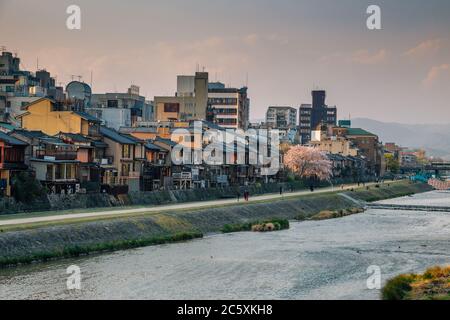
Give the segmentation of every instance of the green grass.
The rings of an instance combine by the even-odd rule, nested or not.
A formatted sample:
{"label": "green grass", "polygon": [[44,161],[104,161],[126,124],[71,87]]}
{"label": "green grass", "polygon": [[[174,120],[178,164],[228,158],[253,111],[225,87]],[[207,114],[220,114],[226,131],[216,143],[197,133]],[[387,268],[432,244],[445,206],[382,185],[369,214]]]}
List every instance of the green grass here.
{"label": "green grass", "polygon": [[111,252],[115,251],[162,244],[186,241],[198,238],[202,238],[203,234],[199,232],[188,232],[184,233],[180,233],[166,236],[145,238],[138,239],[124,240],[81,246],[77,245],[71,246],[58,251],[33,253],[31,256],[11,258],[5,257],[0,258],[0,267],[4,267],[13,266],[21,264],[28,264],[34,262],[43,262],[55,259],[79,257],[79,256],[103,252]]}

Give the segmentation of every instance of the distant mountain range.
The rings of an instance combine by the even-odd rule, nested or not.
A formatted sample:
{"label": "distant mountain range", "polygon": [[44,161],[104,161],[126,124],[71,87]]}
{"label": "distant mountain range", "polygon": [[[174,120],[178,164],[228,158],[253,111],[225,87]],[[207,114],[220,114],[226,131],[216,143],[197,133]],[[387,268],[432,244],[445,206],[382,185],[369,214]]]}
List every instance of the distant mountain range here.
{"label": "distant mountain range", "polygon": [[363,128],[375,134],[377,134],[384,143],[389,142],[394,142],[400,146],[412,148],[424,148],[430,156],[439,157],[450,160],[450,124],[439,125],[427,124],[419,124],[415,125],[409,124],[389,123],[363,118],[358,118],[356,119],[352,119],[352,127],[358,127]]}

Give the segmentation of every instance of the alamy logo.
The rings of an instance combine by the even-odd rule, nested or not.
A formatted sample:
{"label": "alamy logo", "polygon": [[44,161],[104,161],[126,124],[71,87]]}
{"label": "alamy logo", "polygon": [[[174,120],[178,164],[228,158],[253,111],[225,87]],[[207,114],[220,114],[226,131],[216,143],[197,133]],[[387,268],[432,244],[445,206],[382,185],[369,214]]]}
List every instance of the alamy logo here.
{"label": "alamy logo", "polygon": [[380,6],[376,5],[370,5],[367,9],[367,14],[371,15],[367,18],[367,21],[366,23],[369,30],[380,30],[382,29],[381,24],[381,10]]}
{"label": "alamy logo", "polygon": [[380,290],[381,288],[381,268],[378,266],[373,265],[368,267],[367,272],[370,276],[367,280],[367,288],[370,290]]}
{"label": "alamy logo", "polygon": [[66,27],[70,30],[80,30],[81,28],[81,9],[79,6],[75,5],[71,5],[67,7],[66,12],[69,15],[66,21]]}
{"label": "alamy logo", "polygon": [[66,283],[68,291],[69,290],[81,290],[81,268],[75,265],[72,265],[67,268],[66,272],[69,276],[67,279]]}
{"label": "alamy logo", "polygon": [[174,165],[200,165],[204,164],[212,166],[231,165],[251,165],[260,168],[262,176],[272,176],[278,174],[280,167],[280,155],[279,151],[280,137],[279,130],[267,130],[263,129],[257,130],[252,129],[245,131],[238,129],[233,129],[221,130],[215,129],[203,130],[202,122],[196,120],[193,130],[189,129],[177,129],[172,133],[171,140],[178,144],[171,151],[172,161]]}

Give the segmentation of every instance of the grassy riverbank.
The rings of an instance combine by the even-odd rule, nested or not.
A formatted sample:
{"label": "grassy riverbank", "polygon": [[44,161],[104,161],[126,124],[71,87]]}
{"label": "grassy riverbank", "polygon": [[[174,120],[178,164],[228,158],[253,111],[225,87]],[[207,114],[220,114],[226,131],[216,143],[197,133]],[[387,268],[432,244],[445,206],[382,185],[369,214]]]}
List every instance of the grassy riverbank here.
{"label": "grassy riverbank", "polygon": [[[1,228],[0,237],[0,266],[82,255],[94,252],[104,252],[177,241],[182,241],[200,237],[204,234],[220,232],[226,228],[238,230],[247,229],[255,222],[263,222],[275,219],[280,221],[309,219],[325,211],[344,213],[357,209],[357,204],[347,197],[341,196],[339,191],[317,194],[311,193],[299,196],[287,196],[283,198],[257,201],[249,203],[237,203],[199,208],[168,210],[161,212],[149,212],[131,213],[121,216],[107,216],[100,218],[91,218],[23,225]],[[421,184],[411,184],[404,182],[378,188],[373,187],[369,190],[357,190],[344,193],[356,199],[371,197],[379,199],[429,191],[429,186]]]}
{"label": "grassy riverbank", "polygon": [[385,300],[450,300],[450,266],[445,267],[435,267],[428,269],[425,273],[420,275],[414,274],[407,274],[398,276],[388,281],[382,291],[382,298]]}

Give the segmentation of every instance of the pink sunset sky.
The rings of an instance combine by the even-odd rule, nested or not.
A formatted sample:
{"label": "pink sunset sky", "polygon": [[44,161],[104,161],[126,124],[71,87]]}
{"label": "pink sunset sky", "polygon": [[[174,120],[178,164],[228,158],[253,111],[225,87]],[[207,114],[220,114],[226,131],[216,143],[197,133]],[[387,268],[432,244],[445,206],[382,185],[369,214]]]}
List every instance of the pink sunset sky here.
{"label": "pink sunset sky", "polygon": [[[328,91],[327,103],[338,107],[340,118],[365,117],[385,121],[409,123],[450,123],[450,1],[440,0],[423,1],[415,0],[368,1],[336,0],[238,0],[92,1],[50,1],[0,0],[0,44],[19,54],[23,68],[35,71],[38,58],[40,68],[45,68],[57,77],[57,81],[66,84],[73,75],[81,75],[88,82],[93,71],[93,89],[95,93],[125,91],[131,83],[141,86],[141,92],[150,100],[156,95],[169,95],[175,92],[177,74],[194,74],[197,63],[210,73],[210,81],[221,81],[230,86],[244,86],[248,77],[252,119],[262,119],[269,105],[288,105],[295,106],[310,102],[310,91],[317,86]],[[366,28],[366,9],[369,4],[378,4],[382,11],[382,30],[371,31]],[[78,31],[68,30],[65,24],[67,18],[66,9],[72,3],[81,7],[82,28]]]}

